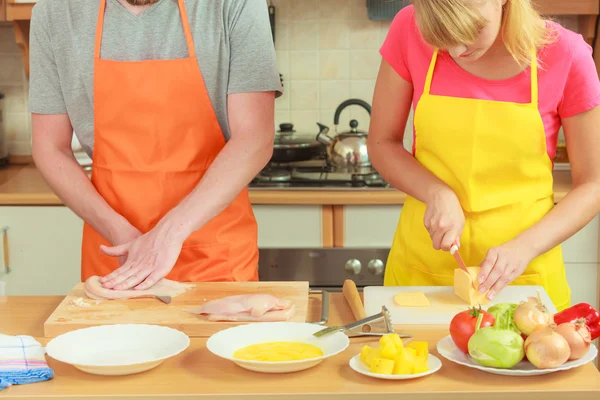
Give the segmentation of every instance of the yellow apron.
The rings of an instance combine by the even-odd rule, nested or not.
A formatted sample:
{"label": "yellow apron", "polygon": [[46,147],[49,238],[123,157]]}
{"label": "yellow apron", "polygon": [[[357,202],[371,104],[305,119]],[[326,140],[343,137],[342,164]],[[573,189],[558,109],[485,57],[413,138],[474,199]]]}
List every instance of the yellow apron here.
{"label": "yellow apron", "polygon": [[[532,50],[531,79],[531,103],[527,104],[432,95],[430,89],[438,54],[435,50],[430,65],[423,94],[416,107],[414,120],[416,132],[415,157],[426,168],[451,187],[457,195],[465,214],[466,221],[461,241],[461,254],[468,266],[477,266],[483,261],[489,249],[509,241],[540,220],[554,207],[552,164],[547,153],[544,126],[538,110],[537,54]],[[386,268],[384,286],[453,286],[453,270],[458,267],[455,260],[447,251],[436,251],[424,224],[425,204],[408,195],[401,214]],[[521,276],[514,281],[514,285],[539,285],[545,289],[559,311],[570,306],[571,291],[567,282],[561,247],[558,246],[532,261]]]}

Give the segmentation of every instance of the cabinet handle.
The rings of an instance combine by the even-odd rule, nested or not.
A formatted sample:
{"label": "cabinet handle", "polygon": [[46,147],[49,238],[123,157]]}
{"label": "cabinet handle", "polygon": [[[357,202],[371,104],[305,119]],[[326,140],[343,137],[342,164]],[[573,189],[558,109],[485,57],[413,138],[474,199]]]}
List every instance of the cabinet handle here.
{"label": "cabinet handle", "polygon": [[4,226],[3,228],[2,226],[3,243],[4,265],[6,273],[7,274],[11,272],[11,271],[9,263],[9,258],[8,237],[8,226]]}

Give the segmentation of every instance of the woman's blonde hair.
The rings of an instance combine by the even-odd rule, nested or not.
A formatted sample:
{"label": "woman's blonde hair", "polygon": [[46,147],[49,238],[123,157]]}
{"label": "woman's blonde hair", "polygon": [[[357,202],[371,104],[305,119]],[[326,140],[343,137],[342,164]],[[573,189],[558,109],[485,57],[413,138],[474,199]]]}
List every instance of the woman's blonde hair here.
{"label": "woman's blonde hair", "polygon": [[[473,6],[476,1],[483,2],[499,0],[412,0],[415,10],[417,24],[424,40],[434,47],[440,49],[448,49],[458,45],[468,45],[476,41],[480,32],[488,22]],[[555,37],[546,27],[544,20],[534,8],[530,0],[508,0],[504,6],[500,30],[499,34],[508,50],[520,66],[527,67],[531,61],[531,48],[538,50],[553,41]]]}

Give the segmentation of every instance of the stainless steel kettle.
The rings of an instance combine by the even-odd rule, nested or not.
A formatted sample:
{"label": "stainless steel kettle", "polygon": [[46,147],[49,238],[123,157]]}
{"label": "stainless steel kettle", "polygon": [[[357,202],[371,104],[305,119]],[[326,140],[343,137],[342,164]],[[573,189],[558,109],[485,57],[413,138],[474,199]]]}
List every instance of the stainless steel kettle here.
{"label": "stainless steel kettle", "polygon": [[342,111],[347,107],[351,105],[358,105],[364,107],[371,116],[371,106],[363,100],[357,99],[349,99],[340,104],[335,113],[334,120],[336,134],[334,138],[326,134],[330,131],[328,127],[319,123],[320,132],[317,136],[317,140],[327,146],[327,152],[329,160],[336,168],[339,171],[345,172],[364,173],[371,172],[372,167],[367,150],[367,132],[358,130],[358,121],[354,120],[350,121],[350,131],[337,133],[337,128]]}

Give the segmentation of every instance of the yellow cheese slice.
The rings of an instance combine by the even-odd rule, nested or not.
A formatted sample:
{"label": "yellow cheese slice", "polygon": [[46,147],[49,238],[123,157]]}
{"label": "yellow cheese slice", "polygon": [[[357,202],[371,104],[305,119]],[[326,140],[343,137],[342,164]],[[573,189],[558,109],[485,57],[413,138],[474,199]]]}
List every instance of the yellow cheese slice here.
{"label": "yellow cheese slice", "polygon": [[471,306],[475,306],[487,304],[490,300],[486,297],[489,292],[481,293],[473,288],[473,282],[475,282],[475,287],[478,288],[479,284],[477,278],[481,268],[479,267],[468,267],[469,274],[459,268],[454,270],[454,291],[457,296]]}
{"label": "yellow cheese slice", "polygon": [[416,292],[403,292],[397,293],[394,297],[394,301],[398,306],[405,307],[427,307],[431,305],[429,301],[423,292],[418,291]]}

